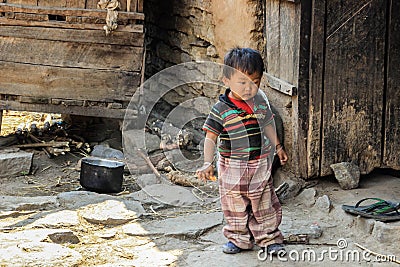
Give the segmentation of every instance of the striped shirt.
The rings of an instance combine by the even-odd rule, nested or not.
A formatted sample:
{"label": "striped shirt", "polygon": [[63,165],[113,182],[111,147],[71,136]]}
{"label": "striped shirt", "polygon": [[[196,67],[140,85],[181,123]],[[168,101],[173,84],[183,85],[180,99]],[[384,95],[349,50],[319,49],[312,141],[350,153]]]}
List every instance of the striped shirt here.
{"label": "striped shirt", "polygon": [[231,89],[227,89],[224,95],[220,95],[219,100],[212,108],[203,126],[203,130],[212,132],[219,136],[219,145],[218,149],[221,156],[227,158],[231,158],[243,160],[251,160],[265,157],[271,152],[271,144],[269,139],[264,136],[263,129],[265,126],[274,122],[274,116],[267,101],[263,97],[260,92],[254,97],[253,113],[249,113],[238,107],[227,97]]}

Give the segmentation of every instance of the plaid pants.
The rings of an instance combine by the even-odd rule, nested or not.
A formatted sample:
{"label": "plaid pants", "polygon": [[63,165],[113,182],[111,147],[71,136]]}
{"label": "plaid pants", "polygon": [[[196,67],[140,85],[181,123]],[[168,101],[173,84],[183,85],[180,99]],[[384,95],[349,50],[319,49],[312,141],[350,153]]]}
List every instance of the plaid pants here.
{"label": "plaid pants", "polygon": [[283,242],[283,237],[278,228],[281,222],[282,216],[282,211],[281,206],[273,187],[271,175],[271,164],[267,158],[247,161],[232,159],[220,157],[218,164],[219,180],[219,188],[221,200],[221,205],[224,216],[227,223],[223,229],[223,233],[229,240],[242,249],[251,249],[253,246],[253,237],[255,244],[261,247],[264,247],[270,244]]}

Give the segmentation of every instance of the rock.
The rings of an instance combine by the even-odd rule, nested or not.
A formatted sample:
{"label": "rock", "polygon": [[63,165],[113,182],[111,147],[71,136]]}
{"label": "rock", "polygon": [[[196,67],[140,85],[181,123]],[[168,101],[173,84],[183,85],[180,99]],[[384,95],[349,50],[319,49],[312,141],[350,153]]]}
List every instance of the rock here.
{"label": "rock", "polygon": [[207,50],[206,55],[211,57],[216,58],[218,57],[218,53],[216,47],[214,45],[210,45],[209,47],[208,45],[206,52]]}
{"label": "rock", "polygon": [[315,203],[315,207],[319,209],[319,210],[324,212],[329,213],[332,206],[331,202],[328,196],[326,195],[324,195],[318,198],[317,199]]}
{"label": "rock", "polygon": [[203,235],[200,239],[203,241],[210,242],[214,242],[212,243],[218,244],[225,238],[221,229],[218,229],[221,227],[217,227],[217,228],[210,231]]}
{"label": "rock", "polygon": [[323,232],[320,226],[316,223],[315,223],[311,225],[310,224],[309,230],[310,230],[308,234],[307,234],[310,238],[317,239],[321,236]]}
{"label": "rock", "polygon": [[101,202],[108,200],[116,199],[116,197],[110,195],[104,194],[99,194],[94,192],[86,191],[73,191],[71,192],[64,192],[57,195],[57,200],[61,207],[65,208],[66,209],[76,209],[81,207],[84,206]]}
{"label": "rock", "polygon": [[35,266],[39,267],[62,266],[79,266],[83,259],[81,254],[71,249],[58,244],[47,243],[43,242],[36,242],[21,243],[8,246],[3,245],[0,249],[0,263],[8,263],[4,266]]}
{"label": "rock", "polygon": [[0,153],[0,177],[5,177],[17,175],[29,174],[31,168],[33,156],[33,153],[30,153],[22,151],[17,151],[19,152],[7,153]]}
{"label": "rock", "polygon": [[29,214],[35,213],[35,211],[4,211],[0,212],[0,219],[9,218],[13,218]]}
{"label": "rock", "polygon": [[310,238],[312,238],[316,239],[322,236],[323,230],[319,224],[315,222],[311,224],[309,220],[301,220],[299,221],[295,221],[295,223],[285,224],[280,225],[280,229],[282,233],[285,237],[287,237],[291,235],[306,235]]}
{"label": "rock", "polygon": [[133,200],[138,201],[143,204],[150,205],[152,205],[153,209],[155,209],[164,208],[168,206],[168,204],[162,202],[154,198],[144,191],[143,190],[139,190],[141,191],[135,192],[125,196],[124,198],[128,200],[132,199]]}
{"label": "rock", "polygon": [[21,231],[9,233],[0,233],[0,244],[2,244],[1,248],[16,245],[22,243],[32,243],[43,242],[49,238],[49,236],[56,234],[63,234],[71,232],[70,230],[66,229],[29,229]]}
{"label": "rock", "polygon": [[373,219],[367,219],[363,217],[359,216],[358,216],[353,219],[355,229],[359,230],[360,231],[364,234],[369,235],[371,234],[374,228],[375,224],[376,221]]}
{"label": "rock", "polygon": [[145,187],[140,191],[136,193],[130,195],[133,197],[137,197],[137,199],[146,196],[141,192],[145,193],[153,199],[149,202],[158,203],[163,203],[167,205],[182,207],[192,206],[200,203],[200,200],[194,196],[192,192],[187,189],[180,186],[164,184],[152,184],[154,185],[149,185]]}
{"label": "rock", "polygon": [[53,242],[57,244],[65,244],[63,243],[77,244],[80,242],[79,238],[71,231],[67,231],[63,232],[56,232],[48,235],[49,239]]}
{"label": "rock", "polygon": [[116,236],[117,232],[115,229],[109,229],[111,230],[102,231],[98,231],[95,233],[93,234],[97,237],[99,237],[105,239],[110,239]]}
{"label": "rock", "polygon": [[358,166],[352,163],[348,162],[340,162],[342,163],[338,163],[330,165],[330,166],[334,172],[336,178],[341,188],[346,190],[350,189],[357,188],[359,184],[360,175],[360,171]]}
{"label": "rock", "polygon": [[154,151],[159,150],[160,148],[160,144],[161,140],[157,135],[146,132],[145,135],[145,137],[146,149],[148,153]]}
{"label": "rock", "polygon": [[193,214],[185,216],[180,216],[175,218],[167,219],[160,221],[151,222],[146,224],[132,223],[125,225],[123,228],[124,233],[131,235],[164,235],[169,236],[171,235],[176,236],[197,237],[208,230],[222,223],[223,217],[222,212],[213,212],[215,213],[199,214]]}
{"label": "rock", "polygon": [[296,199],[299,203],[303,204],[308,207],[312,207],[313,206],[315,202],[316,190],[313,188],[309,188],[304,190],[296,197]]}
{"label": "rock", "polygon": [[62,211],[58,211],[51,213],[50,213],[39,219],[34,221],[33,223],[28,226],[32,227],[43,227],[52,228],[67,227],[79,225],[79,220],[78,215],[76,211],[66,210],[60,210]]}
{"label": "rock", "polygon": [[92,223],[108,225],[118,225],[123,224],[138,218],[144,213],[144,209],[139,203],[134,207],[131,202],[131,209],[129,209],[126,204],[121,201],[113,200],[106,200],[105,202],[89,205],[78,211],[79,215],[89,222]]}
{"label": "rock", "polygon": [[163,181],[162,180],[158,178],[155,174],[143,174],[136,178],[136,183],[142,188],[146,187],[146,186],[155,184],[159,184]]}
{"label": "rock", "polygon": [[92,153],[91,151],[91,156],[96,157],[108,159],[124,159],[124,153],[119,150],[111,148],[105,145],[98,145],[94,146]]}
{"label": "rock", "polygon": [[281,195],[280,194],[279,199],[283,202],[298,195],[300,191],[304,186],[305,182],[303,179],[295,177],[292,173],[284,171],[281,169],[277,169],[273,175],[273,180],[275,188],[279,188],[278,187],[285,182],[289,185],[288,189]]}
{"label": "rock", "polygon": [[373,236],[375,240],[379,241],[381,243],[394,244],[398,244],[400,241],[400,222],[390,223],[390,224],[378,221],[376,221],[372,232],[372,236]]}
{"label": "rock", "polygon": [[20,210],[18,211],[27,210],[42,210],[56,208],[58,204],[55,196],[50,196],[26,197],[16,196],[0,196],[0,210]]}

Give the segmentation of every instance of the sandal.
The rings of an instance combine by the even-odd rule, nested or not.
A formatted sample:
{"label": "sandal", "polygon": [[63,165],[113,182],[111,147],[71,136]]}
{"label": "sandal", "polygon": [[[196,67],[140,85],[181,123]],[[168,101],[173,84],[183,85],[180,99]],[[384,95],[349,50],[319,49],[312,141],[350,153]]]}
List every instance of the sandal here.
{"label": "sandal", "polygon": [[267,246],[266,250],[267,254],[272,255],[278,255],[278,254],[286,252],[286,251],[283,245],[279,243],[273,243],[275,244],[271,244]]}
{"label": "sandal", "polygon": [[[354,215],[359,215],[363,217],[375,219],[379,221],[391,221],[400,220],[400,213],[399,211],[400,207],[400,203],[395,203],[381,199],[377,198],[366,198],[361,200],[354,206],[346,205],[342,205],[342,209],[347,212]],[[367,200],[375,200],[378,202],[365,206],[360,206],[360,204]]]}
{"label": "sandal", "polygon": [[228,242],[227,243],[223,245],[223,247],[222,251],[227,254],[235,254],[240,253],[242,249],[238,247],[233,243],[230,241]]}

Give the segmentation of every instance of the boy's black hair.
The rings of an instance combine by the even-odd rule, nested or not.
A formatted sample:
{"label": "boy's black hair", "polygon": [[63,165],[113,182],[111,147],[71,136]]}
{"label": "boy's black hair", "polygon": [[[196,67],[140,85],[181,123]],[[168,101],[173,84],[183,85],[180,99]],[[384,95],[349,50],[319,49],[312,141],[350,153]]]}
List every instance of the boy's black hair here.
{"label": "boy's black hair", "polygon": [[249,48],[244,48],[236,47],[227,52],[224,58],[224,63],[223,74],[226,78],[230,78],[234,73],[236,69],[244,73],[250,74],[257,73],[262,74],[264,70],[264,63],[260,53],[256,50]]}

